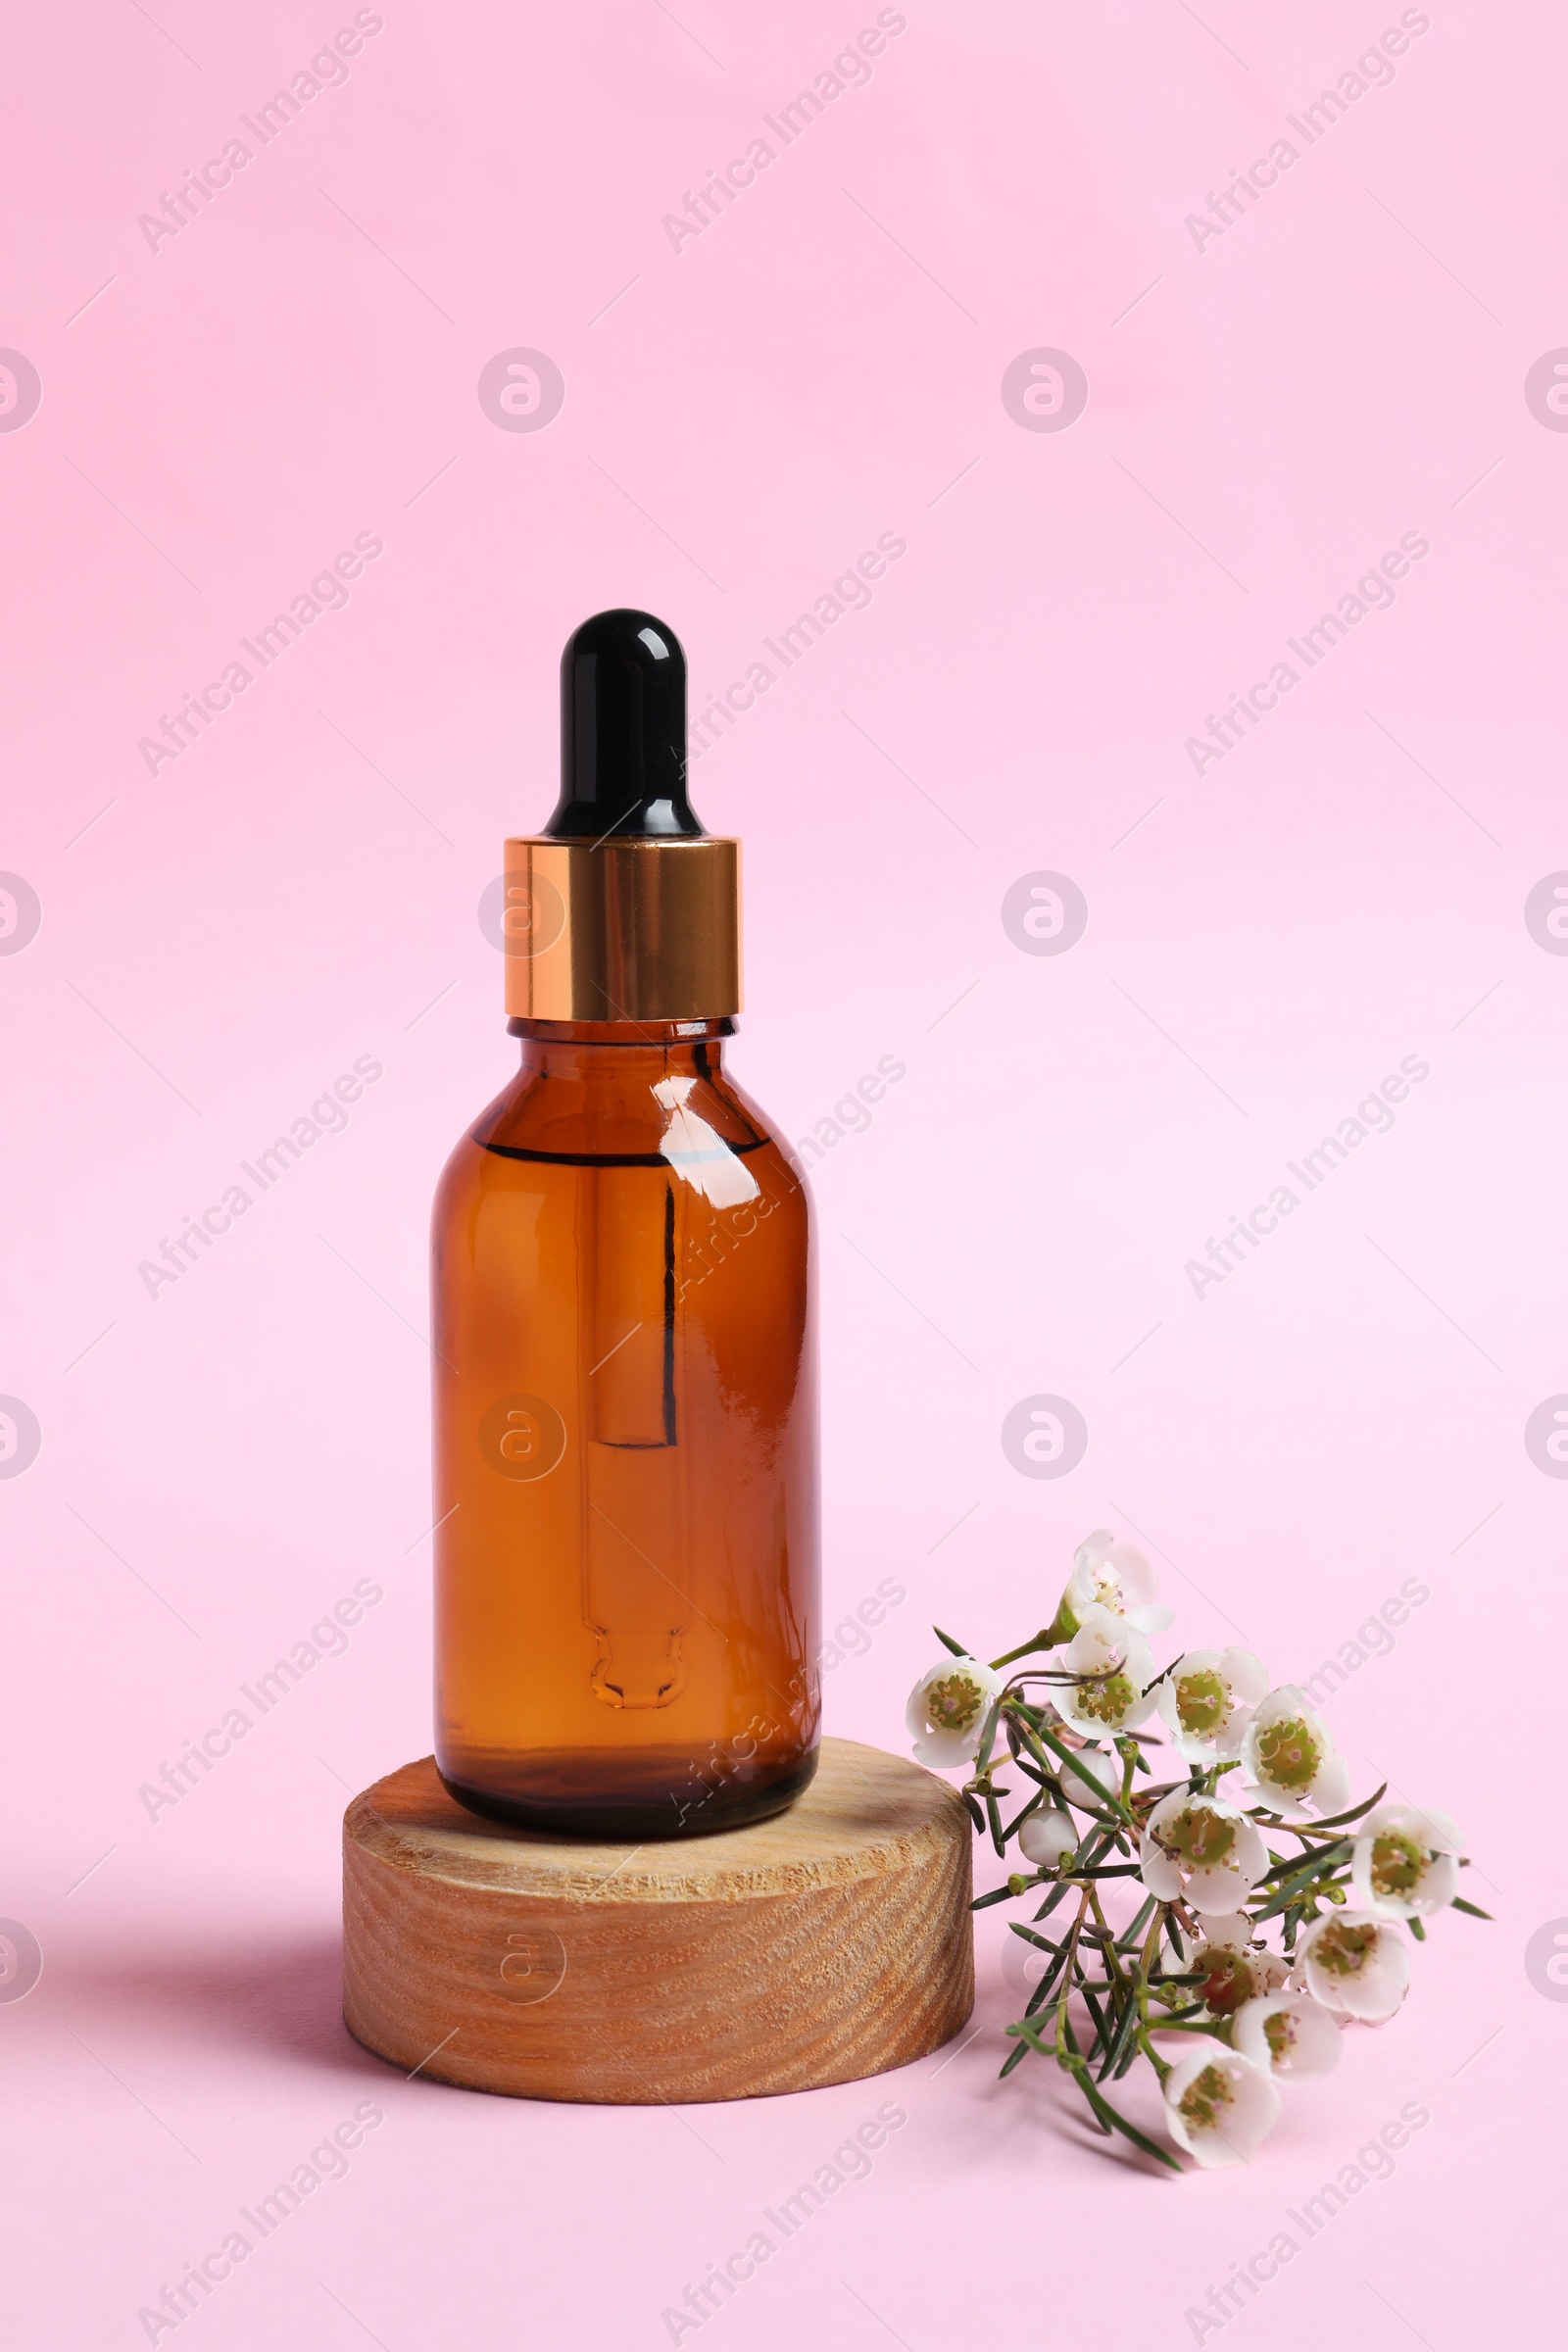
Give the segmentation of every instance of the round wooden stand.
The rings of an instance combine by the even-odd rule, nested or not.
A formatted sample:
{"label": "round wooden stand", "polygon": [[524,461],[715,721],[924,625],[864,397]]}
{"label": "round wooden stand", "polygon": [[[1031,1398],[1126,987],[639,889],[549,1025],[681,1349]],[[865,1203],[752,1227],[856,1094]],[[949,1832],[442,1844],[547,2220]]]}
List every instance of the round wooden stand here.
{"label": "round wooden stand", "polygon": [[880,2073],[934,2051],[966,2022],[973,2004],[970,1824],[955,1789],[915,1765],[859,1743],[828,1739],[812,1784],[788,1811],[748,1829],[635,1847],[521,1832],[471,1815],[447,1795],[430,1758],[406,1766],[355,1798],[344,1820],[345,2022],[361,2043],[406,2072],[489,2091],[560,2100],[622,2103],[700,2102],[804,2089]]}

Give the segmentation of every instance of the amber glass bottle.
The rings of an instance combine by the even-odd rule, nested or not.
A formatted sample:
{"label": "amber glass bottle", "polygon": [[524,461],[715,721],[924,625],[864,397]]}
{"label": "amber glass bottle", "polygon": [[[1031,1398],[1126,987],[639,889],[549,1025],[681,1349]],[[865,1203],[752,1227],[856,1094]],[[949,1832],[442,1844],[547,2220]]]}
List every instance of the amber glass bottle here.
{"label": "amber glass bottle", "polygon": [[816,1407],[808,1197],[778,1143],[721,1067],[739,998],[737,845],[703,834],[684,794],[684,660],[670,630],[647,614],[617,611],[583,624],[564,658],[564,796],[543,836],[508,842],[504,925],[511,1029],[522,1039],[520,1071],[452,1154],[437,1194],[433,1233],[437,1693],[437,1761],[450,1791],[472,1808],[537,1828],[636,1838],[701,1834],[761,1817],[784,1806],[811,1778],[818,1735]]}

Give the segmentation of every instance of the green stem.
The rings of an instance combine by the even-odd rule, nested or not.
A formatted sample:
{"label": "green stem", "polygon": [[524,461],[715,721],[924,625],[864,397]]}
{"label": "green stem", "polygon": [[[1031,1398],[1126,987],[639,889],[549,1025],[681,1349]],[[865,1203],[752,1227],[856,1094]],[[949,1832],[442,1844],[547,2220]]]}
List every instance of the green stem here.
{"label": "green stem", "polygon": [[1141,2020],[1137,2034],[1138,2047],[1143,2055],[1148,2058],[1153,2068],[1162,2089],[1173,2069],[1154,2049],[1150,2038],[1148,2026]]}
{"label": "green stem", "polygon": [[1068,2027],[1067,2008],[1074,1982],[1078,1941],[1088,1905],[1086,1896],[1070,1932],[1061,1989],[1057,2002],[1054,2041],[1055,2055],[1059,2064],[1065,2068],[1069,2066],[1066,2036]]}
{"label": "green stem", "polygon": [[1105,1964],[1108,1973],[1113,1973],[1119,1981],[1124,1980],[1127,1974],[1115,1949],[1115,1938],[1105,1920],[1096,1887],[1092,1884],[1088,1891],[1097,1926],[1102,1931],[1101,1949],[1106,1955]]}
{"label": "green stem", "polygon": [[1040,1650],[1054,1648],[1070,1639],[1076,1625],[1064,1629],[1060,1609],[1050,1628],[1044,1629],[1030,1640],[990,1662],[992,1669],[998,1671],[1018,1659]]}
{"label": "green stem", "polygon": [[1152,2063],[1162,2087],[1172,2068],[1154,2049],[1150,2038],[1149,1979],[1151,1969],[1158,1958],[1165,1916],[1165,1905],[1158,1905],[1156,1909],[1139,1965],[1137,1984],[1137,1995],[1140,2021],[1137,2033],[1137,2043],[1140,2050]]}

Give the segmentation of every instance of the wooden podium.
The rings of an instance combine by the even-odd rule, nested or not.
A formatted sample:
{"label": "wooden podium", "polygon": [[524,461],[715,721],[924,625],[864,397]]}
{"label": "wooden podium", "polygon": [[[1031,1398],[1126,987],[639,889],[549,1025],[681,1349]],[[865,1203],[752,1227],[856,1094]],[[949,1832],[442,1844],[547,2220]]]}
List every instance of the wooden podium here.
{"label": "wooden podium", "polygon": [[826,1739],[812,1784],[788,1811],[745,1829],[633,1847],[514,1830],[468,1813],[446,1793],[431,1758],[403,1767],[355,1798],[344,1819],[344,2013],[351,2034],[403,2071],[471,2088],[545,2099],[615,2103],[701,2102],[797,2090],[875,2075],[934,2051],[966,2022],[973,2004],[970,1824],[956,1791],[923,1769],[866,1745]]}

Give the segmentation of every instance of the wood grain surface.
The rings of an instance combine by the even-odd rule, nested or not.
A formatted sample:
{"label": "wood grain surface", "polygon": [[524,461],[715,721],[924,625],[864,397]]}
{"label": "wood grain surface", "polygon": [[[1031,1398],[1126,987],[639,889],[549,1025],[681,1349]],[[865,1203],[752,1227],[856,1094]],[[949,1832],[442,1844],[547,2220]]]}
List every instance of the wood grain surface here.
{"label": "wood grain surface", "polygon": [[446,1793],[430,1757],[404,1767],[356,1797],[344,1818],[344,2012],[350,2033],[404,2072],[510,2095],[609,2103],[695,2102],[796,2090],[875,2075],[935,2050],[966,2022],[973,2004],[970,1825],[956,1790],[912,1763],[859,1743],[828,1739],[812,1784],[788,1811],[747,1829],[635,1847],[520,1832],[468,1813]]}

